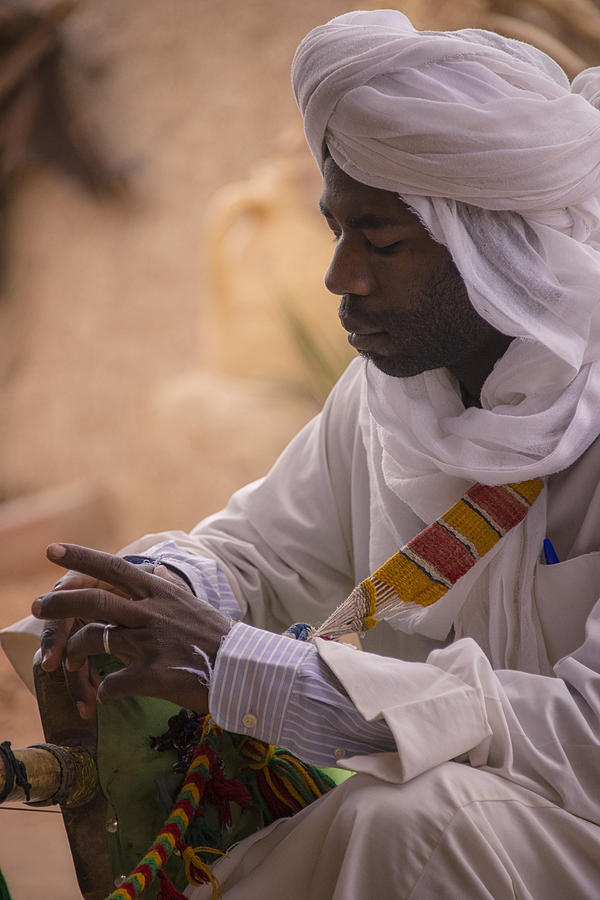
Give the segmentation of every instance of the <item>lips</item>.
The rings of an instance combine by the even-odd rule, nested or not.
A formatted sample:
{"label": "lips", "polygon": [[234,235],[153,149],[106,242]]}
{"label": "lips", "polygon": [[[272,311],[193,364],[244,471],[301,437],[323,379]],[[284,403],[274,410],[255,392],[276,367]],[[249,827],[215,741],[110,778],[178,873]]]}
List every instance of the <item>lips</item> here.
{"label": "lips", "polygon": [[380,331],[351,331],[348,336],[349,343],[356,349],[363,352],[373,352],[381,348],[387,337],[387,333]]}
{"label": "lips", "polygon": [[356,299],[351,295],[344,295],[340,304],[338,313],[342,326],[348,333],[348,341],[358,352],[379,352],[388,338],[388,332],[384,330],[374,317],[371,321],[366,309],[364,297]]}
{"label": "lips", "polygon": [[358,335],[367,335],[381,333],[384,331],[377,322],[370,322],[351,315],[339,315],[342,326],[348,333],[354,333]]}
{"label": "lips", "polygon": [[348,333],[348,341],[357,351],[368,352],[377,349],[388,334],[375,324],[362,323],[358,320],[350,316],[340,316],[341,324]]}

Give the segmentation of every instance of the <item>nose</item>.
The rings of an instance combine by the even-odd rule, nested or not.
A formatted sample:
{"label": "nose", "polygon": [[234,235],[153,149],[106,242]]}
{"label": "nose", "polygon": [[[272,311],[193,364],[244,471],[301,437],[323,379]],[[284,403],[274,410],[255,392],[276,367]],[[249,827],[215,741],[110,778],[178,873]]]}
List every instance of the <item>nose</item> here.
{"label": "nose", "polygon": [[368,296],[372,291],[374,286],[367,253],[356,243],[342,236],[336,245],[332,260],[324,279],[327,290],[336,295],[352,294],[360,296]]}

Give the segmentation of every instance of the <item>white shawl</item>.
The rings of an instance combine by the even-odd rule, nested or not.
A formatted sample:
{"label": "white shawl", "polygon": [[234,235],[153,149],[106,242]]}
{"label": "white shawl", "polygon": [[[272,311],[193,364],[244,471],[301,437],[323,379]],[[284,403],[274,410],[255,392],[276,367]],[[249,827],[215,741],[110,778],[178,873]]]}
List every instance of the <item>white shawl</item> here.
{"label": "white shawl", "polygon": [[[311,32],[298,47],[293,66],[293,84],[310,148],[322,169],[325,146],[346,174],[373,187],[395,191],[417,213],[434,238],[449,248],[476,310],[499,330],[516,338],[484,384],[481,409],[464,409],[454,379],[443,369],[406,379],[392,378],[366,365],[362,428],[369,452],[372,501],[385,507],[390,491],[428,523],[446,509],[475,481],[496,484],[549,475],[571,465],[600,433],[600,150],[600,113],[592,104],[600,96],[600,69],[587,70],[570,83],[561,68],[538,49],[488,32],[467,30],[451,33],[417,32],[401,12],[381,10],[346,14]],[[494,665],[549,671],[532,594],[534,571],[545,532],[545,497],[541,497],[523,525],[506,537],[478,573],[488,586],[489,612],[466,602],[474,580],[459,584],[435,607],[399,615],[395,626],[443,638],[453,622],[458,634],[470,633],[488,647]],[[371,541],[371,563],[380,565],[378,523],[376,516]]]}

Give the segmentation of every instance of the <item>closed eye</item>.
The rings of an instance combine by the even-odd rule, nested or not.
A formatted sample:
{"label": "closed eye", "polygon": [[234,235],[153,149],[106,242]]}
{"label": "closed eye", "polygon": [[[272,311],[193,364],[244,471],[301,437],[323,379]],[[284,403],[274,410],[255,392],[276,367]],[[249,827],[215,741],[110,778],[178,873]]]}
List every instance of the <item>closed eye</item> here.
{"label": "closed eye", "polygon": [[391,256],[400,251],[404,245],[406,241],[400,240],[387,245],[380,246],[370,243],[372,251],[378,255],[385,256]]}
{"label": "closed eye", "polygon": [[341,238],[341,230],[333,219],[328,216],[326,216],[327,225],[332,234],[331,240],[335,243]]}

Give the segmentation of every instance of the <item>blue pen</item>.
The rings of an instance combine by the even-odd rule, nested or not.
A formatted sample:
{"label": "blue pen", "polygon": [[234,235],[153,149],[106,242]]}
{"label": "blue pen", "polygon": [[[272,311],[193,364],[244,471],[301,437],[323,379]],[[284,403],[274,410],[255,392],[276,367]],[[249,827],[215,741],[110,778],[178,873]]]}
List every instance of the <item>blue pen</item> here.
{"label": "blue pen", "polygon": [[549,565],[558,563],[559,559],[552,543],[548,538],[545,538],[543,542],[543,548],[545,563]]}

